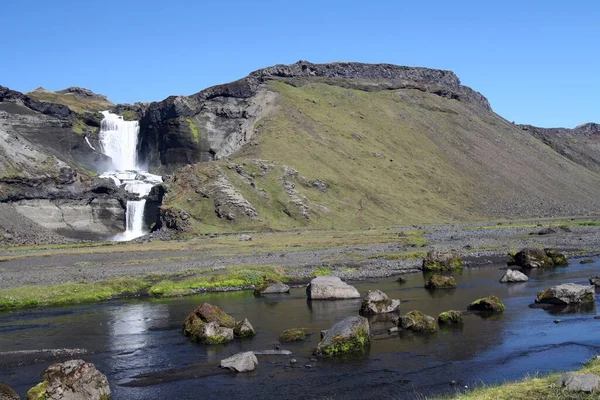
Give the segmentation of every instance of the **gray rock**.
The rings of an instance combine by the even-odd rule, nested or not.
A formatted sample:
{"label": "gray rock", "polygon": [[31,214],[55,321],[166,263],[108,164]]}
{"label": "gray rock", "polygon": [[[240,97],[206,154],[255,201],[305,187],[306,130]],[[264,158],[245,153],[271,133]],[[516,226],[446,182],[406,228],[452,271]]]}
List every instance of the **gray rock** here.
{"label": "gray rock", "polygon": [[594,374],[564,373],[559,379],[558,384],[561,386],[566,388],[566,390],[578,392],[590,392],[598,390],[600,387],[600,376]]}
{"label": "gray rock", "polygon": [[270,294],[285,293],[289,293],[290,289],[290,287],[280,282],[273,284],[258,292],[261,294]]}
{"label": "gray rock", "polygon": [[273,355],[291,355],[292,353],[291,351],[287,350],[262,350],[260,351],[254,351],[254,354],[257,355],[266,355],[264,356]]}
{"label": "gray rock", "polygon": [[256,331],[255,330],[247,318],[245,318],[241,321],[237,322],[235,327],[234,330],[234,335],[240,337],[247,337],[256,335]]}
{"label": "gray rock", "polygon": [[317,347],[316,354],[321,355],[332,355],[363,350],[370,342],[370,327],[367,319],[359,316],[348,317],[332,326]]}
{"label": "gray rock", "polygon": [[321,276],[313,279],[307,288],[307,295],[309,299],[316,300],[326,300],[345,299],[360,298],[360,294],[354,287],[347,284],[338,277],[330,276]]}
{"label": "gray rock", "polygon": [[589,286],[579,285],[571,283],[563,284],[547,289],[540,291],[537,295],[535,302],[540,303],[561,305],[578,304],[594,302],[595,300],[595,293],[594,286]]}
{"label": "gray rock", "polygon": [[253,352],[242,352],[234,355],[221,361],[220,366],[222,368],[226,368],[238,372],[247,372],[255,370],[258,364],[258,360]]}
{"label": "gray rock", "polygon": [[501,283],[523,282],[525,282],[529,280],[529,279],[526,275],[519,271],[510,269],[507,269],[505,274],[504,275],[500,280]]}
{"label": "gray rock", "polygon": [[222,327],[216,322],[210,322],[203,325],[201,329],[200,342],[207,344],[219,344],[228,342],[233,341],[234,337],[234,330],[230,328]]}
{"label": "gray rock", "polygon": [[239,241],[251,241],[252,239],[253,238],[249,235],[245,234],[241,234],[239,237]]}
{"label": "gray rock", "polygon": [[590,284],[595,286],[598,287],[600,286],[600,278],[599,276],[595,276],[588,279]]}
{"label": "gray rock", "polygon": [[20,396],[10,387],[4,384],[0,383],[0,400],[20,400]]}
{"label": "gray rock", "polygon": [[327,333],[329,331],[327,330],[321,330],[320,333],[320,338],[323,339]]}
{"label": "gray rock", "polygon": [[376,314],[389,313],[395,311],[399,308],[400,304],[400,300],[394,299],[389,299],[386,294],[379,290],[368,291],[367,295],[363,301],[361,306],[360,313],[364,315]]}
{"label": "gray rock", "polygon": [[36,400],[42,398],[48,400],[101,400],[110,399],[110,389],[106,376],[97,370],[93,364],[80,360],[70,360],[62,363],[57,363],[50,366],[44,371],[43,375],[44,381],[28,391],[27,395],[27,399]]}

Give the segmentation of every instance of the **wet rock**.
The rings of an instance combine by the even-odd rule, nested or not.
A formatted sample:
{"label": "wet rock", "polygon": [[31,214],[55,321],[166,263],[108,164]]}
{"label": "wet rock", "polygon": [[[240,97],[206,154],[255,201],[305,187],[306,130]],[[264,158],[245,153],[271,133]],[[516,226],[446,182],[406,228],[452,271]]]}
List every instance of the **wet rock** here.
{"label": "wet rock", "polygon": [[368,291],[367,295],[363,301],[360,310],[360,314],[367,315],[377,314],[388,313],[395,311],[399,308],[400,304],[400,300],[394,299],[389,299],[386,294],[379,290]]}
{"label": "wet rock", "polygon": [[462,313],[463,312],[454,310],[451,310],[443,312],[438,316],[438,323],[441,325],[459,324],[463,323]]}
{"label": "wet rock", "polygon": [[564,266],[568,265],[568,261],[564,255],[553,249],[524,248],[508,260],[508,265],[516,265],[525,268],[540,268],[558,266]]}
{"label": "wet rock", "polygon": [[526,275],[519,271],[510,269],[507,269],[505,275],[500,279],[500,283],[527,282],[529,279]]}
{"label": "wet rock", "polygon": [[233,329],[236,325],[235,320],[218,307],[207,303],[203,303],[192,312],[188,316],[184,322],[183,333],[187,336],[189,336],[202,343],[210,344],[223,343],[233,340]]}
{"label": "wet rock", "polygon": [[304,328],[293,328],[284,331],[279,338],[280,343],[289,342],[304,340],[306,336],[312,333],[310,329]]}
{"label": "wet rock", "polygon": [[360,316],[351,316],[335,324],[328,330],[326,335],[318,345],[315,353],[319,355],[333,355],[361,351],[370,343],[370,329],[368,320]]}
{"label": "wet rock", "polygon": [[97,370],[93,364],[80,360],[71,360],[61,363],[53,364],[46,369],[43,374],[43,381],[28,391],[26,400],[105,400],[110,399],[111,394],[108,382],[106,376]]}
{"label": "wet rock", "polygon": [[436,332],[437,328],[434,318],[430,316],[426,315],[421,312],[417,310],[413,310],[406,314],[401,316],[398,320],[398,328],[415,332],[421,332],[425,333]]}
{"label": "wet rock", "polygon": [[590,285],[595,285],[593,286],[599,287],[600,285],[600,276],[595,276],[590,278],[589,277],[589,281]]}
{"label": "wet rock", "polygon": [[222,368],[226,368],[238,372],[247,372],[255,370],[258,364],[258,360],[253,352],[242,352],[234,355],[221,361],[220,366]]}
{"label": "wet rock", "polygon": [[238,321],[234,329],[234,335],[238,337],[248,337],[256,335],[256,331],[255,330],[247,318],[245,318],[241,321]]}
{"label": "wet rock", "polygon": [[455,252],[445,252],[431,251],[427,253],[426,257],[423,261],[422,267],[423,271],[431,271],[435,272],[450,271],[461,269],[463,265],[462,260],[459,254]]}
{"label": "wet rock", "polygon": [[408,281],[403,277],[398,277],[396,280],[397,283],[402,284],[406,283]]}
{"label": "wet rock", "polygon": [[492,295],[487,297],[476,300],[469,305],[467,309],[471,311],[479,311],[495,313],[500,313],[505,310],[505,306],[502,302],[497,296]]}
{"label": "wet rock", "polygon": [[426,288],[430,290],[441,289],[452,289],[458,287],[455,280],[453,276],[432,275],[428,280],[425,285],[425,289]]}
{"label": "wet rock", "polygon": [[328,331],[329,330],[321,330],[320,332],[320,336],[321,340],[325,337]]}
{"label": "wet rock", "polygon": [[570,373],[566,373],[561,375],[558,381],[558,385],[565,388],[567,390],[577,392],[591,392],[600,389],[600,376],[593,374]]}
{"label": "wet rock", "polygon": [[594,259],[588,258],[582,260],[581,259],[580,264],[585,264],[594,263]]}
{"label": "wet rock", "polygon": [[0,400],[20,400],[20,396],[10,387],[4,384],[0,383]]}
{"label": "wet rock", "polygon": [[319,276],[321,277],[314,278],[308,286],[306,291],[309,299],[316,300],[327,300],[344,299],[361,298],[360,294],[354,287],[347,284],[338,277],[330,276]]}
{"label": "wet rock", "polygon": [[295,359],[291,359],[290,362],[290,364],[296,364],[297,362],[297,360]]}
{"label": "wet rock", "polygon": [[571,283],[567,283],[556,286],[540,291],[537,295],[535,302],[540,303],[560,305],[567,305],[587,303],[592,303],[595,299],[595,295],[594,286],[589,286],[579,285]]}
{"label": "wet rock", "polygon": [[249,235],[245,234],[241,234],[239,237],[239,241],[251,241],[252,239],[253,238]]}
{"label": "wet rock", "polygon": [[292,353],[292,352],[288,350],[262,350],[260,351],[254,351],[255,356],[256,355],[263,355],[267,356],[276,355],[284,355],[284,356],[293,354]]}
{"label": "wet rock", "polygon": [[267,286],[263,288],[257,288],[255,291],[256,294],[272,294],[289,293],[290,289],[290,287],[280,282],[278,282]]}
{"label": "wet rock", "polygon": [[397,333],[399,330],[399,328],[397,327],[393,327],[388,329],[388,334]]}

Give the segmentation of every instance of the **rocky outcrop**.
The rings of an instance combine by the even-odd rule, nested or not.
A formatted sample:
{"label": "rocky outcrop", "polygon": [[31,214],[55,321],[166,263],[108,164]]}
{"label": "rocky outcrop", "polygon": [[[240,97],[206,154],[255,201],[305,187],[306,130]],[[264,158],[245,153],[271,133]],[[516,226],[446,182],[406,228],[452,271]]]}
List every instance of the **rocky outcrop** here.
{"label": "rocky outcrop", "polygon": [[398,328],[404,330],[415,332],[428,333],[437,332],[437,327],[434,318],[430,316],[426,315],[421,312],[417,310],[413,310],[402,316],[398,319]]}
{"label": "rocky outcrop", "polygon": [[395,311],[399,308],[400,304],[400,300],[396,299],[389,299],[386,294],[379,290],[373,290],[368,292],[363,301],[360,310],[360,314],[364,315],[368,315],[388,313]]}
{"label": "rocky outcrop", "polygon": [[432,275],[425,284],[425,288],[430,290],[443,289],[453,289],[457,287],[456,281],[453,276]]}
{"label": "rocky outcrop", "polygon": [[513,256],[509,257],[508,265],[515,265],[524,268],[541,268],[559,266],[568,266],[568,259],[561,253],[553,249],[524,248]]}
{"label": "rocky outcrop", "polygon": [[502,302],[497,296],[492,295],[487,297],[476,300],[468,305],[467,309],[471,311],[475,311],[493,313],[500,313],[505,310],[505,306]]}
{"label": "rocky outcrop", "polygon": [[366,346],[370,344],[370,327],[367,319],[359,316],[352,316],[334,324],[327,332],[317,347],[315,353],[319,355],[325,355],[327,356],[354,352],[364,350]]}
{"label": "rocky outcrop", "polygon": [[589,303],[593,303],[595,300],[595,295],[594,286],[589,286],[579,285],[571,283],[567,283],[552,287],[541,291],[537,294],[535,302],[539,303],[561,305],[565,305]]}
{"label": "rocky outcrop", "polygon": [[237,326],[235,320],[218,307],[207,303],[203,303],[190,313],[184,322],[183,333],[201,343],[208,344],[217,344],[229,342],[234,339],[234,328]]}
{"label": "rocky outcrop", "polygon": [[247,372],[255,370],[258,365],[258,360],[253,352],[242,352],[244,353],[239,353],[225,359],[221,360],[220,367],[223,368],[229,369],[236,372]]}
{"label": "rocky outcrop", "polygon": [[57,363],[50,366],[43,373],[43,381],[33,388],[28,391],[26,399],[29,400],[109,400],[111,397],[111,392],[106,376],[96,369],[94,365],[81,360],[72,360],[61,363]]}
{"label": "rocky outcrop", "polygon": [[500,283],[504,283],[525,282],[529,280],[529,279],[526,275],[519,271],[510,269],[507,269],[505,274],[504,274],[500,280]]}
{"label": "rocky outcrop", "polygon": [[327,300],[346,299],[361,298],[360,293],[352,286],[342,281],[339,277],[331,276],[320,276],[313,279],[307,287],[306,292],[309,299],[314,300]]}
{"label": "rocky outcrop", "polygon": [[454,252],[446,252],[430,251],[423,260],[422,267],[423,271],[430,272],[436,272],[451,271],[459,269],[462,269],[462,260],[459,254]]}
{"label": "rocky outcrop", "polygon": [[283,331],[279,338],[280,343],[290,342],[304,340],[306,336],[312,333],[310,329],[304,328],[294,328]]}

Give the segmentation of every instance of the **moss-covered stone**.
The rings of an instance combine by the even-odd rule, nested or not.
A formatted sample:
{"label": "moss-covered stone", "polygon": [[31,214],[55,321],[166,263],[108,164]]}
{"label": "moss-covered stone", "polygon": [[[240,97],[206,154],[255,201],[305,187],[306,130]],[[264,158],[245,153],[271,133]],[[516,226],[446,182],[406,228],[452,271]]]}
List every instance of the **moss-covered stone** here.
{"label": "moss-covered stone", "polygon": [[594,286],[579,285],[571,283],[559,285],[546,289],[539,292],[536,297],[536,303],[542,303],[560,305],[572,305],[592,303],[595,301],[595,293]]}
{"label": "moss-covered stone", "polygon": [[290,342],[304,340],[306,336],[312,333],[310,329],[304,328],[293,328],[284,331],[279,337],[279,341],[282,343],[286,342]]}
{"label": "moss-covered stone", "polygon": [[435,251],[431,251],[427,253],[427,255],[423,261],[422,268],[424,272],[438,272],[460,270],[463,266],[461,257],[458,253],[452,252],[444,253]]}
{"label": "moss-covered stone", "polygon": [[232,331],[236,324],[235,320],[218,307],[207,303],[203,303],[187,316],[184,322],[183,332],[186,336],[190,336],[199,341],[207,343],[211,341],[215,340],[207,338],[214,335],[206,333],[206,325],[213,322],[219,327],[231,329]]}
{"label": "moss-covered stone", "polygon": [[431,333],[437,331],[437,328],[435,320],[433,317],[426,315],[421,312],[417,310],[413,310],[406,314],[401,316],[398,320],[398,326],[400,329],[409,330],[415,332]]}
{"label": "moss-covered stone", "polygon": [[505,310],[505,306],[502,302],[497,296],[492,295],[487,297],[476,300],[470,304],[467,308],[471,311],[479,311],[496,313],[500,313]]}
{"label": "moss-covered stone", "polygon": [[459,324],[463,323],[462,312],[454,310],[450,310],[448,311],[442,312],[438,317],[438,323],[441,325]]}
{"label": "moss-covered stone", "polygon": [[545,254],[552,260],[553,264],[553,266],[567,266],[569,265],[567,257],[563,254],[554,249],[547,248],[545,249],[544,250]]}
{"label": "moss-covered stone", "polygon": [[363,317],[348,317],[343,320],[335,324],[327,332],[317,347],[315,354],[322,355],[328,356],[353,352],[363,351],[370,342],[370,329],[368,320]]}
{"label": "moss-covered stone", "polygon": [[426,288],[430,290],[441,289],[453,289],[457,287],[456,280],[452,276],[432,275],[428,280],[425,285],[425,289]]}
{"label": "moss-covered stone", "polygon": [[47,387],[48,381],[44,380],[32,388],[28,391],[26,396],[26,400],[45,400],[47,397]]}

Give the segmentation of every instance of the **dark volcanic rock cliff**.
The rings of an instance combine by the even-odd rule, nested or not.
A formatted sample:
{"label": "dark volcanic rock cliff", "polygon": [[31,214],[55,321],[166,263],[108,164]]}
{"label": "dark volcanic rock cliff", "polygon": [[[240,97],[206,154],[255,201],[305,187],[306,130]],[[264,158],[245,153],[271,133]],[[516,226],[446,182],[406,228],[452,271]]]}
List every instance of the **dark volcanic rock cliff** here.
{"label": "dark volcanic rock cliff", "polygon": [[153,170],[172,171],[184,165],[202,161],[211,161],[230,155],[252,140],[255,135],[254,123],[271,112],[276,95],[264,84],[270,80],[282,80],[295,85],[317,80],[334,85],[348,86],[369,91],[403,89],[415,89],[447,98],[476,103],[486,110],[491,110],[488,102],[481,94],[461,85],[459,80],[453,72],[426,68],[404,67],[386,64],[341,63],[317,64],[301,61],[291,65],[278,65],[256,71],[244,78],[228,84],[214,86],[190,96],[172,96],[161,102],[150,104],[141,121],[141,136],[139,146],[139,154]]}

